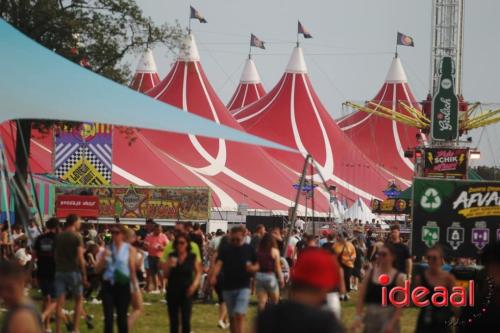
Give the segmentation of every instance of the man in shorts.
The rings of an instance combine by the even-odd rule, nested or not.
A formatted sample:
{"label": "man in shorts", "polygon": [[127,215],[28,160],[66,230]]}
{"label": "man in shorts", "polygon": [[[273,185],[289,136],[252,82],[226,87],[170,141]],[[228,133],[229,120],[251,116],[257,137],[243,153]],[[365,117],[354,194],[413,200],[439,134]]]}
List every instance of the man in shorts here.
{"label": "man in shorts", "polygon": [[63,231],[57,235],[55,243],[55,262],[56,266],[55,275],[55,292],[57,299],[56,333],[61,333],[61,325],[63,317],[62,311],[67,295],[71,295],[74,299],[74,314],[73,327],[71,331],[79,332],[79,324],[82,308],[82,303],[83,285],[88,286],[84,256],[84,249],[82,237],[79,232],[81,223],[80,218],[76,215],[72,214],[67,216]]}
{"label": "man in shorts", "polygon": [[230,321],[230,329],[231,333],[243,333],[244,329],[245,317],[248,307],[251,292],[250,287],[250,281],[253,274],[259,270],[256,253],[252,246],[244,242],[245,234],[245,228],[241,226],[236,226],[231,229],[229,238],[230,242],[227,246],[220,247],[217,259],[210,280],[211,285],[215,286],[217,282],[217,277],[221,271],[224,277],[222,286],[223,292],[223,298],[226,303]]}
{"label": "man in shorts", "polygon": [[146,246],[148,253],[148,265],[149,271],[147,272],[148,284],[148,291],[152,293],[160,293],[162,286],[162,278],[160,275],[160,258],[166,246],[169,242],[168,238],[166,236],[162,231],[160,225],[155,223],[153,226],[153,232],[147,235],[144,241],[144,245]]}
{"label": "man in shorts", "polygon": [[42,316],[46,330],[50,330],[50,316],[56,307],[55,298],[56,300],[55,285],[55,271],[56,267],[55,260],[55,245],[56,237],[59,231],[59,221],[57,218],[53,217],[46,222],[46,232],[36,238],[34,245],[34,255],[37,263],[36,278],[43,297]]}

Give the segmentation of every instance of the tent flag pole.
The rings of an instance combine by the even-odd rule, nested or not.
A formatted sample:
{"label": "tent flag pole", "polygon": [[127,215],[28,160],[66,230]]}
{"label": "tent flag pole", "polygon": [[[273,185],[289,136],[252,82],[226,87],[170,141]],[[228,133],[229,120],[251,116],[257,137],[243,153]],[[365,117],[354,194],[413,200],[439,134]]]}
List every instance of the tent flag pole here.
{"label": "tent flag pole", "polygon": [[0,171],[1,175],[0,182],[2,189],[2,199],[4,202],[6,217],[8,228],[9,240],[12,240],[11,215],[10,217],[10,207],[7,189],[8,184],[7,179],[7,168],[5,156],[4,151],[4,145],[2,139],[0,135]]}

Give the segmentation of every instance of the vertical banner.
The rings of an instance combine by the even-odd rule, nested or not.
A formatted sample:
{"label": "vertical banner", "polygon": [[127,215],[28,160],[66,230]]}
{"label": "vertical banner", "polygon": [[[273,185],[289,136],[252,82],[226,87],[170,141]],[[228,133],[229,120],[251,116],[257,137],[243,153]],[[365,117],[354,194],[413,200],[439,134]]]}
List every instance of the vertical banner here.
{"label": "vertical banner", "polygon": [[415,178],[413,188],[413,204],[412,247],[413,255],[419,256],[424,255],[427,248],[439,243],[446,249],[448,254],[454,257],[476,257],[488,243],[500,241],[500,182],[486,181],[444,180],[419,178]]}
{"label": "vertical banner", "polygon": [[56,134],[55,143],[54,166],[55,172],[57,177],[73,184],[84,185],[108,185],[111,183],[112,167],[112,126],[110,125],[95,123],[84,123],[78,127],[70,129],[62,129]]}
{"label": "vertical banner", "polygon": [[432,114],[431,131],[432,139],[436,141],[451,141],[457,139],[459,130],[458,125],[458,99],[454,91],[454,78],[455,70],[453,61],[451,57],[443,57],[441,62],[439,86],[437,93],[433,96],[432,107]]}

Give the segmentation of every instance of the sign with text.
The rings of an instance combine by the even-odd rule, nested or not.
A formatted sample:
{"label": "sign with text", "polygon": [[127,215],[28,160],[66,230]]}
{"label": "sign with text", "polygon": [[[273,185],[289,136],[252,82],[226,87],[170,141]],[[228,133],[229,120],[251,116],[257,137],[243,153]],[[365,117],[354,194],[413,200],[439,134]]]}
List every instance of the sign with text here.
{"label": "sign with text", "polygon": [[451,57],[443,57],[441,63],[439,84],[437,93],[433,96],[432,107],[431,136],[434,141],[451,141],[457,139],[459,130],[458,113],[458,99],[454,91],[455,73],[455,69],[453,61]]}
{"label": "sign with text", "polygon": [[79,186],[59,186],[55,188],[58,197],[69,195],[80,195],[84,194],[98,198],[99,204],[98,217],[143,218],[170,219],[183,221],[192,220],[208,220],[211,206],[210,201],[211,194],[209,187],[146,187],[132,186],[128,187],[120,186],[101,187]]}
{"label": "sign with text", "polygon": [[371,204],[372,212],[376,214],[409,214],[411,211],[411,200],[403,199],[387,199],[383,201],[376,199],[372,199]]}
{"label": "sign with text", "polygon": [[59,218],[64,218],[71,214],[75,214],[81,216],[81,217],[94,218],[99,216],[99,199],[97,196],[81,195],[58,195],[56,201],[56,216]]}
{"label": "sign with text", "polygon": [[424,151],[425,155],[424,170],[424,177],[435,178],[460,179],[465,179],[467,174],[467,169],[468,149],[440,148],[426,148]]}
{"label": "sign with text", "polygon": [[500,240],[498,232],[500,228],[500,182],[486,181],[444,180],[422,178],[415,178],[413,188],[413,210],[412,243],[413,254],[419,256],[424,255],[427,248],[439,243],[444,247],[450,255],[457,257],[476,257],[479,253],[488,243]]}

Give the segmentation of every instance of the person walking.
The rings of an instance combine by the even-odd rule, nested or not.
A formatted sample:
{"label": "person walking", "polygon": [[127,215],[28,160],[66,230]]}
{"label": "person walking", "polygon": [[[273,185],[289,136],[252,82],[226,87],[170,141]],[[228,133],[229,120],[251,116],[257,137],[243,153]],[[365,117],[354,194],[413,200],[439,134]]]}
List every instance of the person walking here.
{"label": "person walking", "polygon": [[352,243],[347,239],[348,235],[346,232],[338,233],[337,241],[333,246],[334,253],[338,256],[339,261],[342,268],[344,284],[345,284],[345,293],[342,295],[340,295],[340,300],[348,301],[349,297],[348,294],[351,290],[351,286],[350,281],[354,267],[354,265],[356,258],[356,251]]}
{"label": "person walking", "polygon": [[139,318],[143,311],[143,301],[142,292],[139,284],[143,278],[143,270],[144,258],[141,250],[137,247],[138,243],[138,239],[135,231],[129,228],[127,231],[127,236],[126,240],[136,254],[135,261],[135,268],[136,276],[135,285],[131,285],[131,299],[132,311],[128,317],[128,326],[130,332],[136,320]]}
{"label": "person walking", "polygon": [[257,261],[259,265],[259,269],[255,277],[258,306],[258,310],[262,312],[269,300],[273,305],[279,302],[280,288],[284,288],[284,280],[281,268],[280,255],[275,237],[270,233],[264,235],[258,246],[257,253]]}
{"label": "person walking", "polygon": [[41,316],[32,302],[24,293],[24,289],[27,276],[24,268],[15,262],[6,260],[0,262],[0,299],[5,307],[7,308],[7,312],[2,319],[0,327],[0,332],[5,333],[16,333],[20,332],[33,333],[40,333],[44,332]]}
{"label": "person walking", "polygon": [[136,270],[136,250],[125,242],[127,235],[127,228],[119,223],[111,227],[112,241],[104,254],[100,259],[96,266],[96,272],[103,272],[103,280],[101,293],[104,317],[104,333],[113,333],[113,320],[116,312],[116,322],[119,333],[128,333],[128,328],[127,313],[131,300],[131,293],[135,292],[137,281],[135,270]]}
{"label": "person walking", "polygon": [[44,326],[46,331],[50,330],[50,318],[52,313],[56,308],[56,303],[55,282],[54,284],[56,266],[55,259],[55,244],[57,235],[59,231],[59,220],[56,218],[50,218],[46,223],[46,232],[35,239],[33,252],[37,264],[36,277],[43,298],[42,309],[42,315]]}
{"label": "person walking", "polygon": [[74,299],[74,311],[73,324],[70,331],[79,332],[79,323],[83,308],[82,304],[83,296],[83,287],[88,285],[84,255],[85,250],[83,244],[82,238],[79,232],[81,223],[80,218],[76,215],[72,214],[67,216],[64,226],[64,231],[57,235],[55,243],[55,262],[56,266],[55,281],[55,292],[57,300],[56,313],[56,333],[60,333],[63,316],[62,310],[66,300],[66,295],[71,295]]}
{"label": "person walking", "polygon": [[333,313],[322,309],[329,291],[336,288],[339,282],[339,269],[335,258],[326,250],[318,248],[307,248],[302,251],[292,272],[290,289],[288,299],[275,305],[271,305],[258,314],[255,326],[255,333],[295,333],[310,332],[333,333],[343,333],[344,329]]}
{"label": "person walking", "polygon": [[[387,306],[382,306],[382,287],[385,286],[388,294],[392,288],[399,286],[403,286],[405,276],[394,267],[394,263],[396,259],[396,252],[393,246],[389,244],[385,244],[377,253],[377,260],[375,265],[367,274],[360,287],[356,309],[356,313],[354,321],[351,328],[353,332],[357,331],[363,324],[364,328],[363,333],[398,333],[400,330],[400,324],[401,308],[397,308],[391,305]],[[384,285],[380,284],[380,277],[383,275],[389,279]]]}
{"label": "person walking", "polygon": [[[455,279],[453,275],[443,270],[444,259],[442,248],[438,245],[427,250],[426,257],[428,264],[428,268],[415,277],[415,286],[423,286],[432,291],[428,298],[431,299],[433,292],[435,286],[444,286],[450,294],[455,284]],[[449,333],[453,332],[452,325],[449,325],[454,314],[450,307],[435,307],[431,302],[428,306],[421,308],[415,332],[418,333]]]}
{"label": "person walking", "polygon": [[159,273],[160,273],[160,258],[165,248],[169,242],[168,239],[164,233],[162,233],[161,226],[158,224],[154,223],[152,233],[148,234],[144,240],[144,244],[148,251],[148,270],[147,274],[148,284],[148,292],[159,294],[162,289],[162,278]]}
{"label": "person walking", "polygon": [[223,285],[223,298],[226,303],[230,320],[230,329],[231,333],[244,333],[245,318],[248,307],[251,292],[250,287],[250,280],[253,274],[259,270],[256,254],[252,246],[244,242],[245,232],[245,228],[241,226],[236,226],[231,229],[230,236],[230,244],[220,248],[216,262],[210,278],[210,282],[212,286],[216,285],[218,275],[222,271],[224,276]]}
{"label": "person walking", "polygon": [[411,281],[412,277],[412,260],[408,246],[404,244],[401,240],[400,233],[400,228],[399,224],[395,224],[390,227],[390,236],[388,242],[393,245],[396,252],[396,256],[395,267],[398,271],[406,274],[407,279]]}
{"label": "person walking", "polygon": [[[183,233],[177,235],[173,245],[174,251],[169,254],[164,270],[164,274],[168,281],[166,298],[170,325],[170,333],[178,333],[180,324],[182,333],[191,333],[191,323],[192,303],[193,297],[200,285],[202,269],[201,263],[191,251],[191,246],[189,236]],[[179,323],[179,314],[181,319],[181,323]]]}

